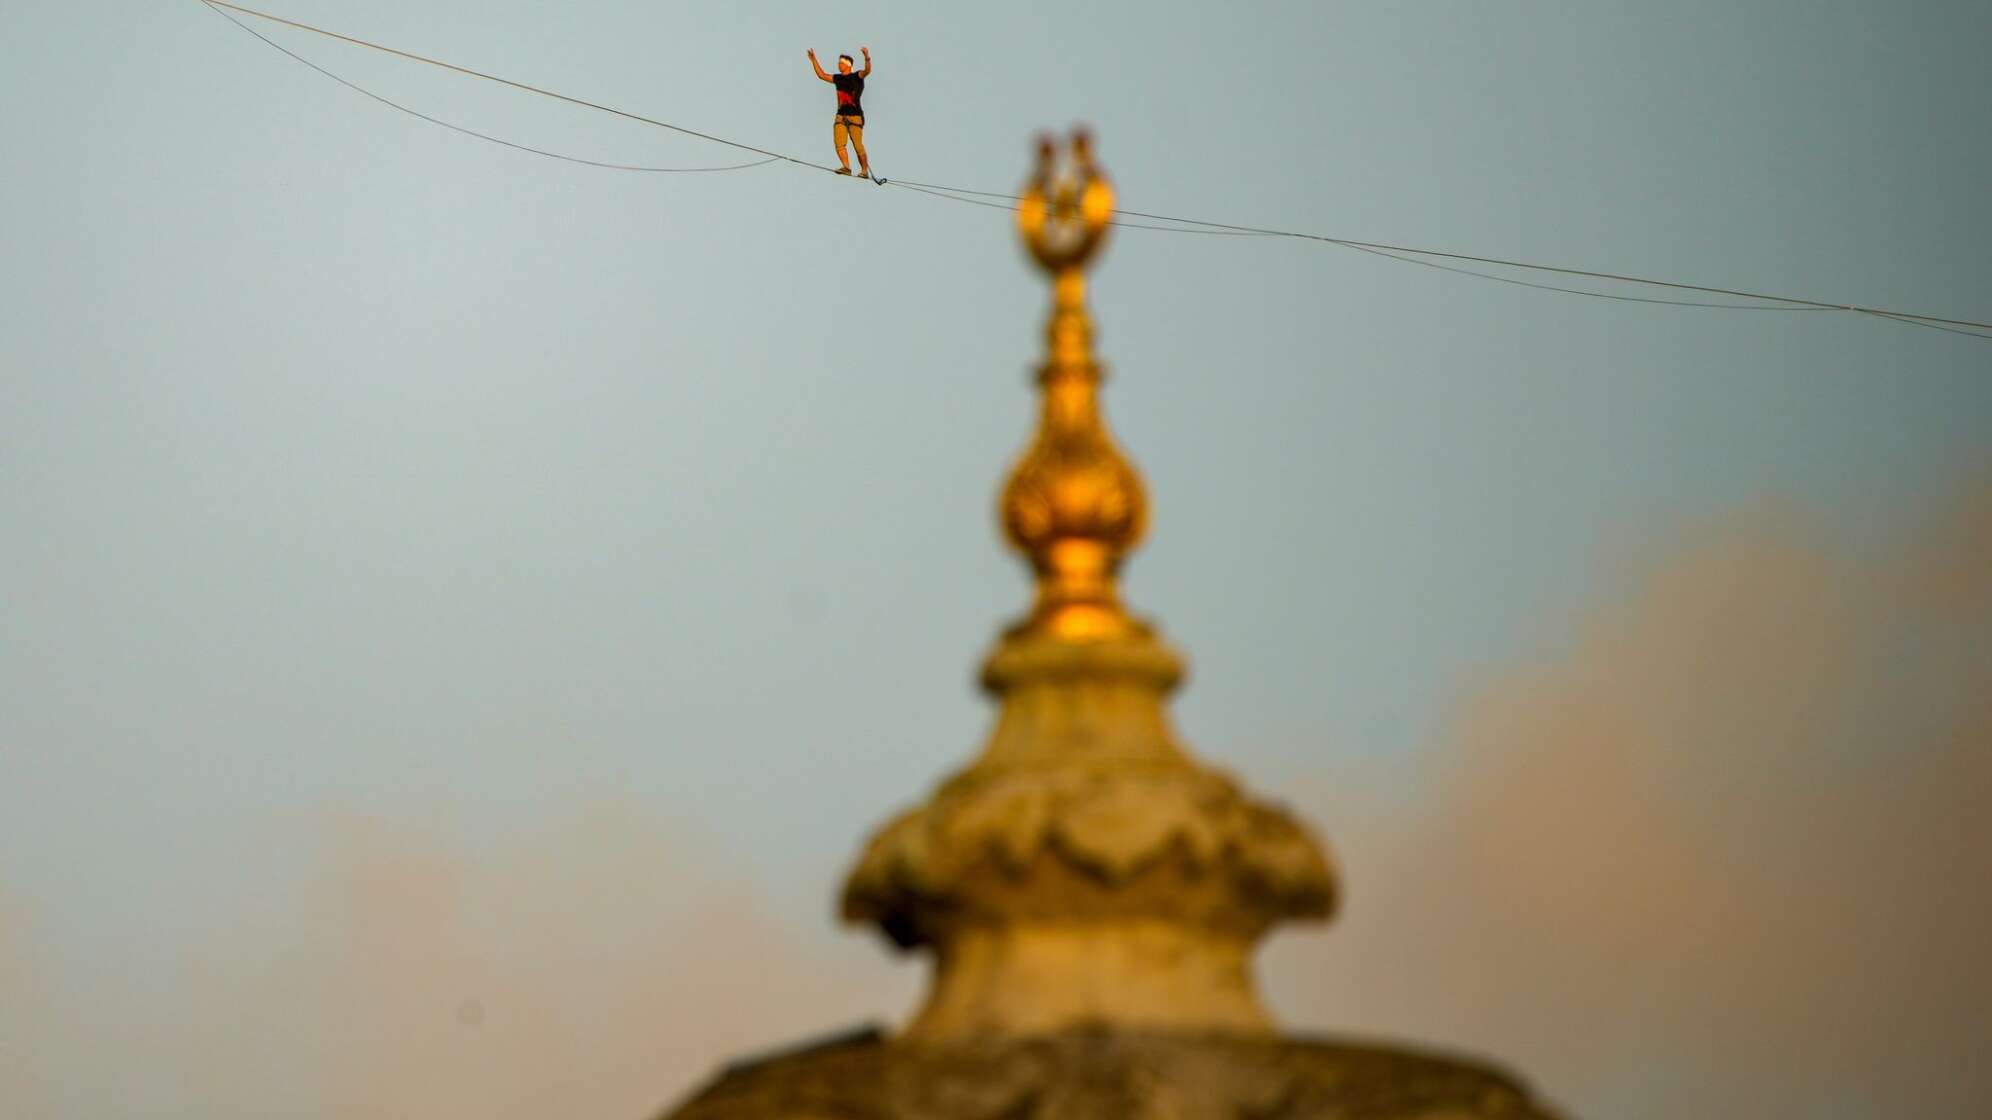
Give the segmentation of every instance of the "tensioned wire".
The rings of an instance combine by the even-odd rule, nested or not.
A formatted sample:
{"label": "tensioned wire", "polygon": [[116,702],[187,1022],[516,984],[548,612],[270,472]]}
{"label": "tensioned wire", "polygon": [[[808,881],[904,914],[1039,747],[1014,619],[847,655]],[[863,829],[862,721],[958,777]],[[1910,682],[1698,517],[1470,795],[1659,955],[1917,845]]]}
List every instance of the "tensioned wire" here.
{"label": "tensioned wire", "polygon": [[347,43],[546,97],[768,157],[768,162],[779,160],[828,172],[836,169],[782,153],[771,151],[587,100],[358,38],[220,0],[198,0],[211,9],[224,9]]}
{"label": "tensioned wire", "polygon": [[[1465,269],[1358,244],[1335,241],[1342,247],[1410,264],[1420,265],[1458,274],[1548,291],[1619,301],[1731,310],[1804,311],[1842,310],[1838,308],[1761,304],[1745,304],[1689,301],[1624,295],[1544,284]],[[947,189],[894,179],[894,185],[955,201],[1013,211],[1015,206],[963,197],[947,193]],[[1229,234],[1240,236],[1283,236],[1279,233],[1239,230],[1185,228],[1134,224],[1133,228],[1160,230],[1167,232]]]}
{"label": "tensioned wire", "polygon": [[[1362,241],[1300,232],[1213,222],[1128,210],[1115,210],[1117,214],[1168,221],[1215,230],[1317,241],[1474,277],[1569,294],[1678,306],[1740,310],[1831,311],[1857,312],[1920,326],[1949,325],[1992,330],[1992,324],[1716,287],[1657,280],[1619,274]],[[1419,257],[1435,257],[1604,280],[1778,302],[1781,306],[1687,301],[1629,296],[1534,283],[1519,279],[1439,264]],[[1019,202],[1021,195],[957,188],[897,179],[895,185]],[[1971,330],[1951,330],[1971,337],[1990,338]]]}
{"label": "tensioned wire", "polygon": [[456,132],[510,148],[550,158],[597,168],[639,172],[668,173],[696,173],[741,170],[773,162],[782,157],[770,156],[751,162],[729,165],[701,167],[666,167],[620,164],[567,155],[518,143],[434,117],[365,88],[294,52],[252,28],[215,4],[207,4],[208,9],[293,60],[370,99],[406,114]]}
{"label": "tensioned wire", "polygon": [[[590,166],[629,171],[696,172],[741,170],[778,161],[831,173],[835,168],[524,83],[302,23],[221,0],[199,1],[277,50],[357,92],[403,112],[454,131],[533,154]],[[232,11],[366,48],[756,154],[765,158],[740,165],[699,168],[653,168],[584,159],[526,146],[429,116],[367,90],[279,45],[227,14]],[[1652,279],[1622,274],[1372,242],[1297,231],[1207,221],[1118,208],[1115,219],[1140,218],[1175,224],[1163,226],[1121,220],[1112,224],[1129,228],[1166,232],[1291,238],[1330,244],[1390,259],[1488,280],[1561,293],[1630,302],[1724,310],[1847,311],[1992,341],[1992,323],[1726,288]],[[1439,263],[1440,259],[1760,301],[1746,304],[1632,296],[1545,284]],[[907,180],[880,181],[882,185],[897,186],[957,202],[1012,211],[1020,198],[1016,195]]]}

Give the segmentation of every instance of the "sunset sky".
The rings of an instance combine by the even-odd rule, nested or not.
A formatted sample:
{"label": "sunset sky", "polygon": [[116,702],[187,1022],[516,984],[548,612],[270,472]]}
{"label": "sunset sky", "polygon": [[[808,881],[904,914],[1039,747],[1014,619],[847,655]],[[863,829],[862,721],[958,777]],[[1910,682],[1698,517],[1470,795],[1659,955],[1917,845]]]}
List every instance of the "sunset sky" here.
{"label": "sunset sky", "polygon": [[[1045,291],[1003,213],[780,164],[724,174],[638,174],[563,164],[452,133],[370,101],[258,43],[194,0],[79,0],[0,13],[0,1098],[46,1117],[647,1116],[732,1056],[908,1011],[923,969],[832,919],[833,894],[868,830],[970,758],[990,713],[971,685],[978,659],[1029,589],[995,533],[995,487],[1029,434]],[[1126,570],[1126,594],[1192,662],[1175,714],[1199,754],[1311,820],[1341,864],[1348,892],[1333,926],[1275,935],[1261,961],[1268,998],[1288,1027],[1413,1040],[1498,1060],[1578,1117],[1964,1118],[1992,1094],[1992,836],[1992,343],[1850,313],[1703,310],[1581,298],[1462,277],[1307,241],[1118,230],[1092,284],[1111,426],[1150,484],[1154,532]],[[866,141],[881,175],[1000,192],[1022,182],[1037,130],[1089,123],[1126,208],[1984,320],[1992,319],[1992,14],[1983,2],[690,4],[662,0],[262,0],[271,11],[823,163],[834,101],[803,57],[873,49]],[[257,29],[364,87],[463,126],[602,162],[688,166],[739,163],[733,150],[286,30]]]}

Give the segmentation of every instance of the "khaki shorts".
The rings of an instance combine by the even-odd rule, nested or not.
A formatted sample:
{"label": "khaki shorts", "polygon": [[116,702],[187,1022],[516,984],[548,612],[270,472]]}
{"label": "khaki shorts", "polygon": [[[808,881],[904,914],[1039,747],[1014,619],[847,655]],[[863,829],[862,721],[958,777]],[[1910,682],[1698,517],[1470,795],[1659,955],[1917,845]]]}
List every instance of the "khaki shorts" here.
{"label": "khaki shorts", "polygon": [[845,144],[847,135],[858,144],[862,144],[864,121],[862,116],[840,116],[834,118],[833,129],[833,141],[837,147],[842,148]]}

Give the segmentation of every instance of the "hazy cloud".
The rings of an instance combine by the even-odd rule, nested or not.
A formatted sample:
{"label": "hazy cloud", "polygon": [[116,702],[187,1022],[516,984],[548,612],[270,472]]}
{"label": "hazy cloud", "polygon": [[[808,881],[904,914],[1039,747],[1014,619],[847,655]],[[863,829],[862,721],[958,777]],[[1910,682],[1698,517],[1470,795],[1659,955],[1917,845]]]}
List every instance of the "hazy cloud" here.
{"label": "hazy cloud", "polygon": [[1554,1095],[1593,1116],[1969,1115],[1992,1091],[1982,1049],[1992,1030],[1992,842],[1983,815],[1992,798],[1992,486],[1983,486],[1928,532],[1877,557],[1856,558],[1791,508],[1758,508],[1704,527],[1631,578],[1627,594],[1596,609],[1566,654],[1497,673],[1461,705],[1429,763],[1438,794],[1408,812],[1384,813],[1353,774],[1315,801],[1351,879],[1344,921],[1326,934],[1276,948],[1270,971],[1282,1005],[1297,1019],[1443,1038],[1511,1061]]}
{"label": "hazy cloud", "polygon": [[[143,1114],[233,1117],[647,1117],[728,1059],[899,1008],[907,987],[872,945],[787,928],[757,903],[750,876],[716,847],[688,839],[633,808],[611,806],[561,814],[489,851],[402,823],[337,814],[321,824],[331,839],[323,869],[277,905],[254,899],[216,921],[226,932],[192,952],[181,984],[125,1020],[83,1033],[49,1036],[36,971],[0,931],[0,1087],[7,1099],[60,1101],[40,1115],[102,1113],[110,1099],[134,1092],[105,1083],[138,1081]],[[103,1061],[117,1069],[99,1080],[83,1071]],[[57,1079],[45,1067],[52,1058],[70,1063]]]}
{"label": "hazy cloud", "polygon": [[11,1107],[38,1110],[51,1108],[54,1072],[49,1065],[57,1040],[56,1009],[49,999],[44,982],[46,964],[32,939],[24,909],[0,886],[0,1100],[13,1102]]}

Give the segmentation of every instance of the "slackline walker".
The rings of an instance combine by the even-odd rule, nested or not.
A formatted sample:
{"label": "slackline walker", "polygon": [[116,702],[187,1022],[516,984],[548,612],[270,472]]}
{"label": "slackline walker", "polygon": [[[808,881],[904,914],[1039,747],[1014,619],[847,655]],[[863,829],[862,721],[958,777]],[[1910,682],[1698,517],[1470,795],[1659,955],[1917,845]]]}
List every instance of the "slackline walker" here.
{"label": "slackline walker", "polygon": [[865,62],[863,70],[853,73],[855,61],[849,54],[840,54],[837,64],[837,74],[829,74],[821,67],[813,47],[807,50],[807,57],[819,80],[835,84],[837,108],[833,123],[833,142],[840,166],[837,174],[849,176],[851,172],[846,139],[856,150],[862,175],[882,185],[884,181],[873,176],[863,138],[865,118],[861,100],[866,81],[873,69],[873,61],[868,47],[860,47]]}

